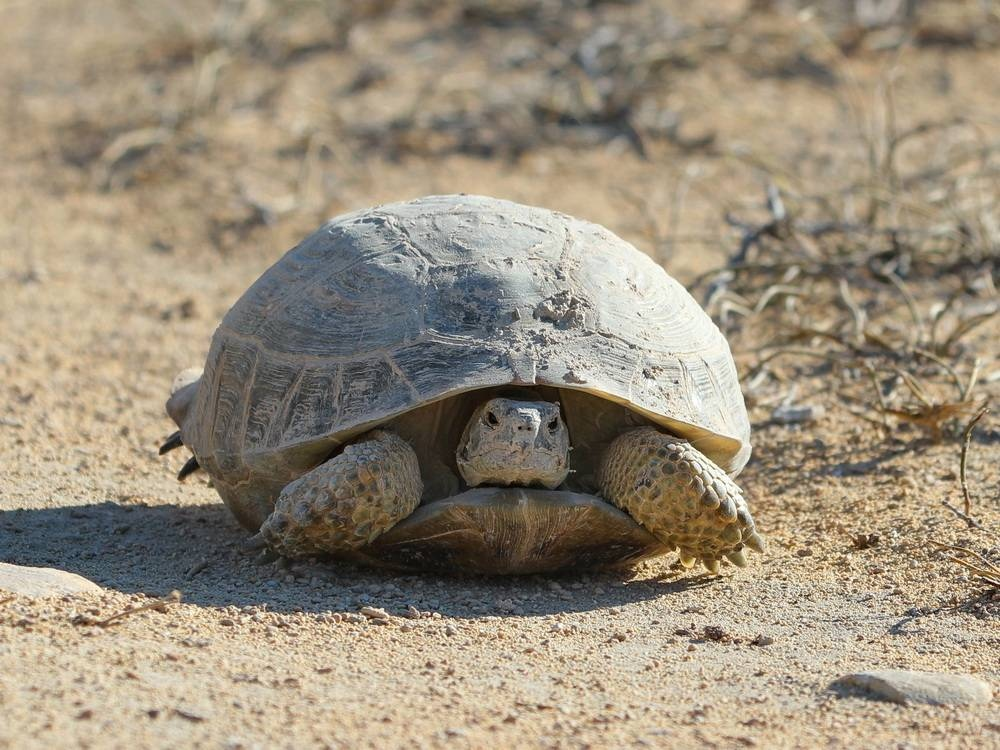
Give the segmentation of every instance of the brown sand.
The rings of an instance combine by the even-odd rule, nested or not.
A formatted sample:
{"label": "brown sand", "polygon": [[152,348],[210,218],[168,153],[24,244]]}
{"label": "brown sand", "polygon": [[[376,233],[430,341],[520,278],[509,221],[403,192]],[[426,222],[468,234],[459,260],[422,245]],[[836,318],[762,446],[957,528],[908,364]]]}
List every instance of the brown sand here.
{"label": "brown sand", "polygon": [[[770,550],[718,578],[687,573],[666,558],[623,572],[493,580],[391,574],[338,565],[257,564],[239,549],[245,536],[200,476],[180,485],[172,478],[185,457],[157,458],[155,448],[171,429],[162,407],[173,374],[203,360],[214,325],[242,290],[320,217],[378,202],[434,192],[483,192],[560,209],[603,223],[650,251],[641,196],[663,217],[679,175],[698,173],[679,232],[719,231],[721,205],[760,200],[753,173],[732,167],[726,149],[776,150],[786,160],[815,147],[847,161],[843,117],[833,95],[811,80],[744,73],[747,61],[715,52],[684,74],[674,97],[692,115],[686,128],[715,130],[722,155],[664,147],[647,161],[616,143],[581,150],[545,145],[515,162],[452,154],[382,158],[333,139],[322,190],[301,188],[310,132],[329,94],[324,79],[349,79],[384,47],[393,73],[384,91],[355,102],[360,120],[391,110],[396,96],[436,73],[433,63],[417,64],[419,40],[433,60],[454,51],[455,39],[422,35],[415,15],[361,20],[348,49],[320,49],[286,64],[228,62],[215,109],[180,126],[184,144],[155,147],[129,168],[127,185],[108,184],[106,147],[120,133],[159,125],[153,113],[186,108],[205,55],[142,3],[7,3],[0,11],[0,128],[0,561],[73,570],[104,586],[104,594],[42,600],[0,597],[0,747],[690,747],[1000,747],[997,704],[962,708],[899,707],[830,689],[835,678],[854,670],[890,667],[972,673],[1000,686],[998,611],[983,585],[931,552],[929,538],[995,552],[1000,521],[1000,440],[988,418],[972,446],[969,469],[981,529],[969,528],[940,504],[961,504],[957,443],[928,444],[910,431],[887,443],[876,427],[831,407],[817,424],[788,427],[768,422],[769,408],[754,407],[754,459],[741,477]],[[945,109],[998,121],[997,51],[948,48],[906,52],[898,99],[908,121]],[[683,280],[724,260],[720,251],[678,245],[667,267]],[[274,206],[289,194],[300,201],[269,223],[254,222],[243,196],[257,190]],[[852,65],[859,91],[870,91],[885,60],[873,55]],[[177,590],[183,601],[132,614],[104,627],[93,623]],[[996,327],[984,331],[984,380],[997,373]],[[824,382],[817,375],[799,390],[823,404]],[[204,24],[211,14],[190,3],[177,17]],[[486,84],[471,61],[462,90]],[[878,543],[861,550],[852,541],[857,534],[877,535]],[[928,81],[941,70],[949,85],[931,95]],[[384,608],[388,618],[359,615],[363,607]],[[995,376],[985,392],[997,399]]]}

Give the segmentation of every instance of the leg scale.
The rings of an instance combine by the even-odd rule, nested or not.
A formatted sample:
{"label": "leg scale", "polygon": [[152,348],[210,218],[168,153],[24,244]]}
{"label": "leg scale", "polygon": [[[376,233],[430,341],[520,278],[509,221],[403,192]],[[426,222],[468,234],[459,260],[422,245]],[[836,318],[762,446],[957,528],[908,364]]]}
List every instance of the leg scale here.
{"label": "leg scale", "polygon": [[742,550],[746,547],[763,552],[763,540],[757,532],[742,491],[728,475],[689,442],[661,432],[653,427],[642,427],[620,435],[609,447],[597,474],[603,497],[626,512],[668,546],[679,549],[681,562],[690,568],[699,558],[708,570],[716,573],[722,556],[741,567],[747,563]]}
{"label": "leg scale", "polygon": [[356,549],[367,544],[414,511],[419,504],[422,491],[419,465],[413,448],[396,434],[382,430],[373,430],[345,448],[342,452],[286,486],[276,502],[274,510],[261,527],[260,538],[276,552],[291,557]]}

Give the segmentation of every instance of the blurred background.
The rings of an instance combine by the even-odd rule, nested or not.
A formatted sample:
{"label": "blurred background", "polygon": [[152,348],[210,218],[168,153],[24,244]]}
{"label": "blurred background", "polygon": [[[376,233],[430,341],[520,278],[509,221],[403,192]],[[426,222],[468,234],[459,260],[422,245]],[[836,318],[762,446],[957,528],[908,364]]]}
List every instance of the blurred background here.
{"label": "blurred background", "polygon": [[[877,447],[893,441],[907,449],[959,440],[999,387],[997,292],[1000,231],[1000,4],[983,0],[725,0],[721,2],[560,0],[333,0],[0,1],[0,253],[6,327],[0,350],[14,420],[66,438],[67,414],[78,413],[83,454],[121,423],[138,461],[163,432],[162,397],[174,372],[203,360],[211,332],[230,304],[267,265],[331,215],[430,193],[477,192],[558,209],[606,225],[655,258],[690,288],[731,339],[756,424],[823,421],[827,441],[855,445],[861,430]],[[988,416],[978,425],[979,435],[997,435]],[[28,460],[30,440],[12,462]]]}
{"label": "blurred background", "polygon": [[997,136],[1000,15],[997,2],[914,0],[643,2],[584,0],[377,0],[356,2],[264,0],[111,1],[3,0],[0,36],[0,107],[6,200],[38,191],[85,215],[97,212],[127,232],[136,251],[227,254],[289,246],[330,215],[380,202],[436,192],[482,192],[557,208],[606,224],[683,273],[706,258],[721,263],[730,252],[734,233],[724,216],[762,207],[767,183],[786,191],[788,208],[801,214],[820,193],[839,201],[855,182],[890,179],[884,168],[947,168]]}

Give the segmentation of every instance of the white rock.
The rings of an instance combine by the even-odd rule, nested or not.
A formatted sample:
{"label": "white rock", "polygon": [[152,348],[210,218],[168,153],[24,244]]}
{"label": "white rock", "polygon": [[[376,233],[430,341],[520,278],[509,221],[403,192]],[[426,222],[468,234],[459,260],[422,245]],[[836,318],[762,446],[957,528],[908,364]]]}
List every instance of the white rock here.
{"label": "white rock", "polygon": [[992,700],[993,690],[987,682],[969,675],[899,670],[878,670],[847,675],[836,682],[841,685],[860,688],[873,694],[876,698],[903,704],[956,705],[985,704]]}
{"label": "white rock", "polygon": [[34,598],[40,598],[79,593],[100,592],[101,588],[91,581],[79,575],[56,569],[31,567],[0,563],[0,590],[11,593]]}

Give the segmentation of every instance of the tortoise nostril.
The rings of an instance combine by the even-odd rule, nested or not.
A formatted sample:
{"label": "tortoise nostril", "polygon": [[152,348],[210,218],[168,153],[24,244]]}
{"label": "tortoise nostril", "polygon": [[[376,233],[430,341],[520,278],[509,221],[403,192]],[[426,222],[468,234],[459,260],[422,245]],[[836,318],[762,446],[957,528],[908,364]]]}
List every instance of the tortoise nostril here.
{"label": "tortoise nostril", "polygon": [[540,421],[537,415],[529,414],[520,414],[516,424],[516,429],[521,432],[526,432],[537,433],[540,424]]}

